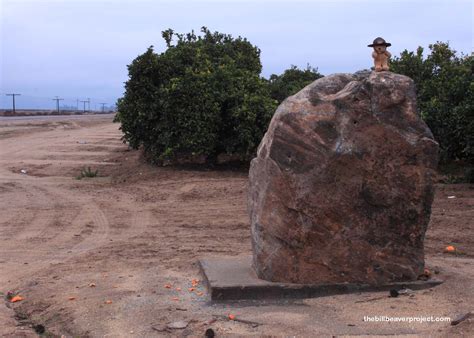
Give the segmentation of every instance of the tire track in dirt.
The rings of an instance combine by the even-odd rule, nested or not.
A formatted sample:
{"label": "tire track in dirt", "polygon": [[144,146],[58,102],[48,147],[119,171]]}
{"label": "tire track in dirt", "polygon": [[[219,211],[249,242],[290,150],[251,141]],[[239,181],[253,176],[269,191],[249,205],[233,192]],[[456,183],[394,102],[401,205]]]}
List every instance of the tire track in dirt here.
{"label": "tire track in dirt", "polygon": [[24,208],[9,208],[7,211],[13,213],[8,217],[8,221],[4,221],[0,224],[1,228],[0,233],[0,240],[9,241],[20,232],[22,232],[31,222],[35,217],[36,213],[31,214],[23,212]]}
{"label": "tire track in dirt", "polygon": [[0,230],[0,239],[11,240],[16,236],[28,228],[28,226],[37,216],[37,210],[32,210],[31,213],[27,211],[28,206],[31,206],[34,201],[34,196],[26,190],[21,182],[19,183],[15,183],[14,188],[4,193],[0,194],[0,203],[6,207],[2,211],[2,216],[8,215],[7,220],[3,221]]}
{"label": "tire track in dirt", "polygon": [[[14,196],[24,195],[22,199],[14,199],[15,209],[9,208],[10,215],[7,220],[2,221],[0,239],[4,241],[0,252],[15,254],[18,261],[33,263],[37,268],[28,269],[30,273],[34,273],[53,262],[44,263],[54,257],[54,262],[59,262],[92,250],[105,243],[110,227],[104,213],[92,204],[84,206],[84,201],[90,197],[72,198],[66,186],[58,189],[55,178],[43,177],[40,182],[33,176],[18,174],[5,169],[4,163],[17,163],[26,167],[33,162],[42,161],[28,156],[32,154],[36,156],[46,154],[57,144],[72,146],[77,146],[76,141],[70,141],[75,137],[69,137],[61,143],[57,143],[58,136],[54,136],[54,130],[40,132],[22,136],[22,142],[18,143],[14,138],[1,141],[8,144],[0,152],[2,159],[0,163],[0,182],[4,181],[8,183],[14,180],[18,182],[13,192]],[[63,164],[67,162],[75,165],[79,162],[83,163],[84,157],[80,153],[76,153],[78,160],[69,155],[69,161],[57,160]],[[91,222],[92,226],[89,230],[84,222]],[[93,154],[93,152],[83,151],[84,156]],[[43,161],[52,162],[51,158]],[[42,243],[48,243],[46,248]]]}
{"label": "tire track in dirt", "polygon": [[17,232],[12,239],[16,242],[21,241],[25,242],[26,246],[30,242],[34,242],[37,240],[48,240],[47,236],[45,236],[47,230],[56,218],[56,216],[51,207],[47,209],[39,210],[34,218],[33,217],[34,222],[30,222],[27,227],[28,231],[26,232]]}
{"label": "tire track in dirt", "polygon": [[134,213],[133,214],[131,225],[127,232],[131,235],[136,236],[140,235],[148,230],[151,226],[151,224],[153,217],[151,210],[145,209],[146,210],[138,211],[130,211]]}
{"label": "tire track in dirt", "polygon": [[110,224],[105,214],[96,204],[93,198],[85,194],[79,193],[72,195],[68,192],[67,187],[60,186],[60,190],[56,187],[39,188],[43,194],[48,196],[53,206],[54,212],[62,217],[59,221],[61,227],[49,226],[42,234],[52,234],[47,237],[49,245],[55,248],[54,259],[53,263],[80,255],[97,248],[104,244],[108,237],[110,230]]}
{"label": "tire track in dirt", "polygon": [[107,241],[110,230],[110,225],[104,213],[93,204],[89,204],[82,207],[76,218],[73,220],[72,225],[74,229],[81,230],[79,233],[80,236],[66,236],[61,239],[63,244],[60,251],[51,258],[50,262],[53,264],[63,263],[69,260],[93,250],[103,245]]}
{"label": "tire track in dirt", "polygon": [[62,233],[57,228],[61,226],[61,216],[67,215],[67,212],[75,205],[71,203],[69,198],[65,198],[46,185],[44,186],[37,185],[36,182],[32,182],[24,189],[28,196],[28,201],[24,208],[37,213],[35,217],[31,221],[28,226],[16,232],[14,239],[21,242],[22,245],[29,246],[37,246],[39,240],[48,243],[50,247],[54,247],[54,238]]}
{"label": "tire track in dirt", "polygon": [[[86,194],[71,194],[71,186],[78,185],[69,176],[73,168],[82,168],[85,164],[110,167],[115,164],[103,161],[109,153],[109,146],[102,146],[102,151],[96,152],[81,147],[78,141],[93,135],[103,128],[101,124],[86,128],[76,122],[63,125],[40,122],[40,127],[24,132],[21,128],[0,139],[0,203],[5,207],[0,216],[0,283],[2,292],[7,292],[7,288],[34,283],[37,277],[47,276],[56,263],[66,263],[70,260],[85,254],[105,244],[108,239],[110,225],[103,212],[95,206],[94,199]],[[8,327],[12,322],[10,310],[2,307],[0,314],[0,334],[13,332]],[[119,135],[115,130],[117,126],[109,126],[110,133],[100,133],[102,138],[112,143],[115,135],[117,147]],[[50,155],[50,151],[67,150],[62,157],[58,151]],[[27,175],[20,174],[20,169],[27,169]],[[100,143],[100,139],[95,139],[93,143]],[[89,228],[85,222],[89,222],[93,226]]]}
{"label": "tire track in dirt", "polygon": [[[33,211],[35,216],[29,222],[25,222],[25,226],[13,238],[9,238],[2,246],[1,252],[15,255],[18,262],[24,262],[35,268],[29,268],[25,271],[8,269],[12,272],[9,277],[21,278],[28,275],[32,275],[41,270],[47,268],[52,264],[62,263],[95,249],[106,243],[110,229],[109,223],[103,212],[91,203],[83,206],[70,206],[65,218],[60,219],[61,214],[57,211],[49,210]],[[62,195],[49,193],[48,197],[55,201],[59,201]],[[10,262],[9,266],[15,266],[16,262]],[[78,207],[81,208],[74,213],[70,213]],[[66,198],[65,205],[69,202]]]}
{"label": "tire track in dirt", "polygon": [[[46,186],[43,187],[36,184],[37,183],[33,181],[23,188],[25,194],[28,198],[27,202],[21,210],[24,214],[28,210],[33,210],[36,214],[25,227],[16,232],[13,238],[16,242],[21,241],[27,246],[31,243],[33,246],[37,246],[38,241],[36,240],[47,241],[53,238],[57,235],[56,227],[51,226],[58,222],[60,214],[64,214],[63,206],[65,205],[64,200],[59,198],[59,196]],[[48,236],[48,232],[53,234]]]}

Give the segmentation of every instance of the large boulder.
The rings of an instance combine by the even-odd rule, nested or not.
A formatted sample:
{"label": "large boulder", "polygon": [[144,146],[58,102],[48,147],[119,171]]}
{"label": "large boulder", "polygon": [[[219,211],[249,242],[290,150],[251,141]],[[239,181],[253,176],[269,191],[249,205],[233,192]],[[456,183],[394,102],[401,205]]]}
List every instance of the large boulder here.
{"label": "large boulder", "polygon": [[279,106],[259,147],[257,157],[251,161],[248,204],[251,223],[254,267],[259,277],[271,281],[297,283],[363,283],[378,285],[389,282],[414,280],[423,273],[424,265],[423,241],[430,217],[438,147],[429,129],[417,113],[414,82],[408,77],[389,72],[366,72],[351,74],[335,74],[317,80],[286,100]]}

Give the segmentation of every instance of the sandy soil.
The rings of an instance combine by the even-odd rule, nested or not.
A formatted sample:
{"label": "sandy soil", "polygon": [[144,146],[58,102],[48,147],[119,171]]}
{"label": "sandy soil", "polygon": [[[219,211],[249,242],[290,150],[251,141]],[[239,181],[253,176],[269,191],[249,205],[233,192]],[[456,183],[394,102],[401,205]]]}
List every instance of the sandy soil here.
{"label": "sandy soil", "polygon": [[[202,336],[209,327],[219,335],[362,335],[474,335],[474,319],[469,319],[454,327],[445,322],[429,323],[408,323],[364,322],[364,316],[445,316],[453,318],[474,309],[474,188],[468,185],[438,185],[431,224],[426,237],[426,266],[446,282],[440,286],[396,298],[387,298],[385,293],[365,293],[290,301],[243,302],[211,304],[201,283],[191,292],[191,280],[201,278],[196,262],[198,257],[206,255],[240,255],[250,253],[250,238],[246,207],[247,173],[242,170],[204,170],[157,168],[145,164],[137,151],[132,151],[120,142],[119,126],[111,122],[111,117],[101,116],[78,119],[32,120],[0,120],[0,289],[6,301],[0,303],[0,336],[34,336],[33,326],[52,335],[107,337],[141,336]],[[75,180],[83,167],[98,169],[100,177]],[[163,330],[167,323],[185,320],[187,328]],[[24,296],[24,301],[10,303],[6,298],[9,291]],[[444,246],[452,244],[460,250],[459,255],[443,254]],[[228,313],[235,315],[237,320],[227,320]]]}

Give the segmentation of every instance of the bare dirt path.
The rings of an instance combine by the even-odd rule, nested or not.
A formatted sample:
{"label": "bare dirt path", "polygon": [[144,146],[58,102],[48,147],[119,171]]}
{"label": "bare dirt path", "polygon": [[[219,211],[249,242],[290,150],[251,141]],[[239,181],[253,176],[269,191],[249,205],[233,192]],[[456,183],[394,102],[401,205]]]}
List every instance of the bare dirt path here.
{"label": "bare dirt path", "polygon": [[[237,255],[250,253],[250,238],[246,207],[247,176],[245,171],[157,168],[144,164],[138,151],[130,151],[120,140],[120,132],[110,116],[78,119],[30,120],[0,120],[0,290],[5,296],[9,290],[21,294],[26,300],[13,304],[6,302],[0,304],[0,335],[11,336],[32,335],[31,326],[41,324],[49,334],[100,337],[202,335],[207,328],[213,328],[217,334],[272,335],[301,335],[420,334],[441,336],[474,332],[473,320],[467,320],[455,327],[445,323],[372,323],[363,321],[364,316],[454,316],[474,310],[474,190],[468,185],[439,185],[426,243],[428,267],[447,280],[442,286],[397,298],[380,298],[384,293],[367,293],[293,301],[210,304],[201,283],[190,292],[192,279],[200,279],[196,262],[197,257],[214,254]],[[83,166],[99,170],[99,177],[79,180],[75,179]],[[165,324],[183,320],[189,325],[184,329],[162,331]],[[447,244],[454,244],[463,254],[447,255],[442,252]],[[225,318],[230,312],[243,321],[231,321]]]}

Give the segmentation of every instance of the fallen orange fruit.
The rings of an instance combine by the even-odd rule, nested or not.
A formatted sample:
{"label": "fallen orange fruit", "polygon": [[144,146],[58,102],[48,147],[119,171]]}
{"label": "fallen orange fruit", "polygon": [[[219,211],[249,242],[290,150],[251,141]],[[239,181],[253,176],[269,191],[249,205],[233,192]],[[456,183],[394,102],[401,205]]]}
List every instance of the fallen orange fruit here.
{"label": "fallen orange fruit", "polygon": [[91,283],[90,282],[89,287],[94,287],[97,285],[95,283]]}
{"label": "fallen orange fruit", "polygon": [[177,286],[176,291],[181,291],[182,290],[179,286],[178,288]]}
{"label": "fallen orange fruit", "polygon": [[112,304],[113,303],[112,300],[107,300],[106,299],[105,304]]}
{"label": "fallen orange fruit", "polygon": [[192,287],[192,288],[187,289],[191,292],[192,292],[196,289]]}
{"label": "fallen orange fruit", "polygon": [[169,284],[165,284],[164,287],[170,289],[171,287],[171,285]]}
{"label": "fallen orange fruit", "polygon": [[76,297],[72,296],[68,298],[70,301],[71,299],[71,301],[76,299]]}
{"label": "fallen orange fruit", "polygon": [[231,314],[228,315],[229,320],[235,320],[235,315]]}
{"label": "fallen orange fruit", "polygon": [[25,299],[21,296],[17,295],[18,296],[13,296],[15,297],[11,298],[10,302],[14,303],[20,301],[24,300]]}
{"label": "fallen orange fruit", "polygon": [[446,247],[445,250],[447,252],[455,252],[456,250],[457,249],[453,246],[450,245]]}

